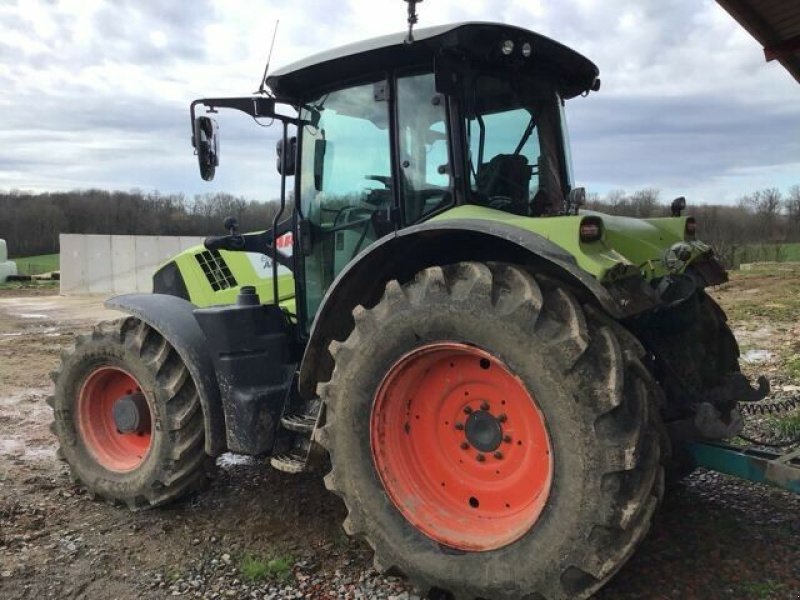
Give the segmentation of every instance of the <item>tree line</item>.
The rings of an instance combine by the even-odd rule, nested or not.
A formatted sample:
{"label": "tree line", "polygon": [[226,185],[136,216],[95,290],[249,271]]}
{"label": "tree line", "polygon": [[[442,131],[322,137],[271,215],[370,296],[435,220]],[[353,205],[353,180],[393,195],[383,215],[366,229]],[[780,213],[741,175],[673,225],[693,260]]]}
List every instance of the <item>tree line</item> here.
{"label": "tree line", "polygon": [[[214,235],[224,233],[222,224],[225,216],[236,215],[244,231],[268,229],[278,209],[278,201],[264,203],[225,193],[199,195],[189,198],[182,194],[167,194],[138,191],[110,191],[91,189],[66,192],[27,193],[18,191],[0,192],[0,238],[7,240],[10,255],[19,257],[58,252],[59,233],[150,235]],[[711,243],[729,266],[735,266],[754,252],[753,260],[779,260],[782,244],[800,241],[800,185],[793,185],[784,194],[778,188],[766,188],[744,195],[733,205],[695,204],[690,201],[687,212],[697,218],[699,238]],[[602,196],[591,193],[586,207],[610,214],[643,218],[668,216],[670,199],[662,199],[658,189],[645,189],[628,193],[619,189]]]}
{"label": "tree line", "polygon": [[188,198],[182,194],[163,194],[158,192],[90,190],[38,193],[0,192],[0,238],[7,240],[10,256],[19,257],[55,253],[59,251],[59,233],[96,234],[195,236],[224,234],[223,221],[227,216],[234,215],[238,217],[243,230],[255,231],[269,228],[279,207],[278,201],[264,203],[225,193],[206,194]]}

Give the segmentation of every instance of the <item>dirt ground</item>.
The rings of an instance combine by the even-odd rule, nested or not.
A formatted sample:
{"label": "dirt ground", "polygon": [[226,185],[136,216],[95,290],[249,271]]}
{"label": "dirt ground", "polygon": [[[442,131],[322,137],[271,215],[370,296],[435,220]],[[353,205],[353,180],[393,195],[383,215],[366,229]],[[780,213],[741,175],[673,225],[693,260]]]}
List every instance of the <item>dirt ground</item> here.
{"label": "dirt ground", "polygon": [[[338,499],[326,492],[318,475],[288,476],[270,469],[260,460],[223,456],[218,476],[207,491],[168,508],[134,513],[90,499],[82,488],[72,483],[66,467],[55,458],[56,442],[47,429],[52,416],[45,400],[52,388],[48,373],[56,367],[61,349],[97,321],[116,315],[103,309],[101,298],[43,296],[27,291],[0,294],[0,598],[162,598],[168,596],[274,598],[413,598],[398,580],[382,577],[371,571],[370,553],[363,543],[346,539],[340,528],[344,511]],[[643,546],[597,598],[774,599],[799,600],[800,590],[800,497],[770,488],[700,471],[668,496]],[[795,373],[792,362],[800,353],[800,328],[792,296],[800,297],[800,270],[786,273],[745,273],[716,292],[742,342],[746,371],[766,373],[782,389],[800,385],[800,369]],[[281,585],[248,585],[243,561],[251,557],[291,557],[290,570]],[[772,301],[774,312],[761,310]]]}

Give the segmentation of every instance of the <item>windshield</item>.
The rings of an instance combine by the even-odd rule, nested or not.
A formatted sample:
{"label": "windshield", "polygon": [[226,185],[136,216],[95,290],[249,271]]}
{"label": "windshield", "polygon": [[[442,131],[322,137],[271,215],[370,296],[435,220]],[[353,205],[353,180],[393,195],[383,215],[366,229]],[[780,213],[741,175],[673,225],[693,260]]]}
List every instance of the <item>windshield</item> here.
{"label": "windshield", "polygon": [[550,90],[544,90],[531,81],[502,78],[490,75],[481,75],[475,80],[474,93],[466,121],[469,150],[469,165],[471,198],[474,203],[525,216],[535,216],[558,213],[562,210],[564,193],[561,179],[562,167],[559,125],[560,114],[557,96]]}

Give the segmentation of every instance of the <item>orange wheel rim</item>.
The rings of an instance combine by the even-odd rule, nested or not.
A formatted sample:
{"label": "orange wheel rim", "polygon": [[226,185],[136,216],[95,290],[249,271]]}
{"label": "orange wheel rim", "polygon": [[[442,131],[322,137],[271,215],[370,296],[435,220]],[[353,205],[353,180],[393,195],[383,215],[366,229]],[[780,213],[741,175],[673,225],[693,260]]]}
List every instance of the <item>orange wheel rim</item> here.
{"label": "orange wheel rim", "polygon": [[112,472],[129,472],[140,466],[145,459],[150,448],[152,439],[152,413],[148,405],[143,420],[143,425],[138,432],[123,433],[118,430],[114,414],[114,406],[121,398],[142,392],[141,387],[135,378],[125,370],[115,367],[103,366],[90,373],[79,391],[77,406],[77,425],[84,444],[100,465]]}
{"label": "orange wheel rim", "polygon": [[488,551],[503,547],[519,539],[534,527],[542,512],[550,491],[553,469],[553,458],[544,418],[534,398],[519,378],[494,356],[478,348],[461,343],[442,342],[425,345],[404,355],[390,369],[378,387],[371,414],[370,437],[373,460],[382,484],[396,507],[415,528],[442,545],[465,551]]}

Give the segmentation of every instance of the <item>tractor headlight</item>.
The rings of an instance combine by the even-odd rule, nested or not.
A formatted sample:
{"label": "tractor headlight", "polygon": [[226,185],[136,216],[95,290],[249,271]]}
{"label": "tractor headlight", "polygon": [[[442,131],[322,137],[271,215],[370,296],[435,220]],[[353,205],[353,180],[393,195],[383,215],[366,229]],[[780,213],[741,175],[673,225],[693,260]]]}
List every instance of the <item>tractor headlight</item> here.
{"label": "tractor headlight", "polygon": [[685,242],[677,242],[670,247],[665,253],[663,258],[663,262],[666,268],[671,274],[679,271],[683,268],[687,261],[691,259],[693,252],[692,246]]}
{"label": "tractor headlight", "polygon": [[504,55],[508,56],[512,54],[514,50],[515,46],[514,42],[511,40],[504,40],[501,45],[501,50]]}
{"label": "tractor headlight", "polygon": [[527,42],[522,45],[522,53],[525,58],[529,58],[532,54],[533,49],[531,44]]}
{"label": "tractor headlight", "polygon": [[579,238],[581,243],[590,243],[600,241],[603,236],[603,222],[599,217],[589,216],[581,220],[579,227]]}

